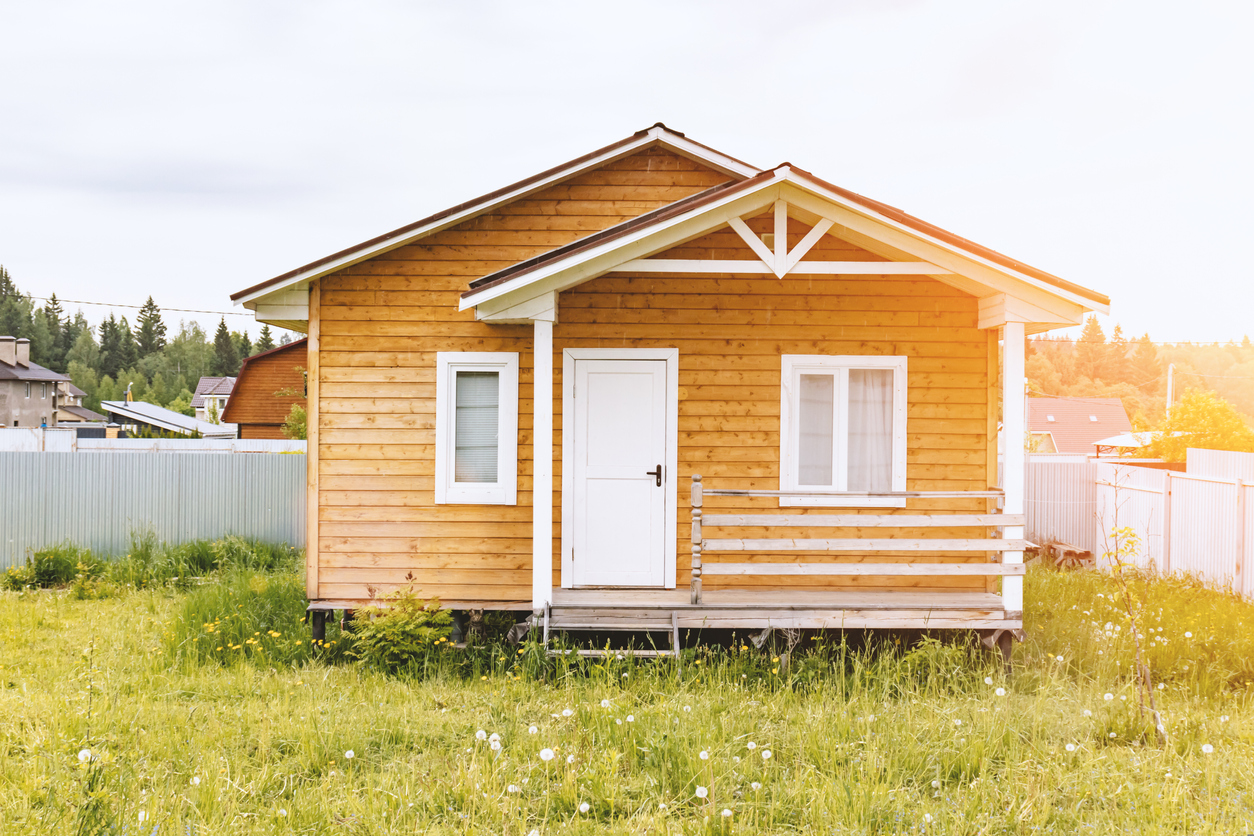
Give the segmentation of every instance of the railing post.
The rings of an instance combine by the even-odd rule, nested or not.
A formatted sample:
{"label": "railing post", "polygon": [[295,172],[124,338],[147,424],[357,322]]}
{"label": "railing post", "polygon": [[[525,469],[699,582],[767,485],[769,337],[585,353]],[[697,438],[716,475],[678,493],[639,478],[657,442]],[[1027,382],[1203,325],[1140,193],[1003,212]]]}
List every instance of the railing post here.
{"label": "railing post", "polygon": [[[1003,513],[1017,516],[1025,513],[1024,493],[1025,487],[1026,392],[1025,387],[1025,326],[1023,322],[1007,321],[1003,327],[1003,373],[1002,378],[1003,454],[1004,458],[1002,486],[1004,493]],[[1023,576],[1005,576],[1002,580],[1002,596],[1004,612],[1020,616],[1023,610]],[[1022,550],[1007,550],[1002,553],[1002,563],[1006,565],[1023,563]],[[1006,526],[1003,530],[1005,539],[1022,540],[1025,535],[1025,526]]]}
{"label": "railing post", "polygon": [[692,475],[691,501],[692,530],[691,541],[692,549],[691,572],[691,604],[700,604],[701,592],[701,569],[702,535],[701,524],[703,500],[701,477],[698,473]]}

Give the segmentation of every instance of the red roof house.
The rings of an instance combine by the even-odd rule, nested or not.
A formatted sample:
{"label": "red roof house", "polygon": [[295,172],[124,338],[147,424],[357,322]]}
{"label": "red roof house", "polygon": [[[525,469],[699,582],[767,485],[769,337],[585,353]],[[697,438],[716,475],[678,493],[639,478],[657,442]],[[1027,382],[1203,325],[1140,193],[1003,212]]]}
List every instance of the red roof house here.
{"label": "red roof house", "polygon": [[1036,444],[1036,452],[1046,453],[1095,454],[1095,442],[1124,433],[1130,433],[1133,427],[1119,398],[1054,398],[1034,397],[1028,399],[1028,429]]}

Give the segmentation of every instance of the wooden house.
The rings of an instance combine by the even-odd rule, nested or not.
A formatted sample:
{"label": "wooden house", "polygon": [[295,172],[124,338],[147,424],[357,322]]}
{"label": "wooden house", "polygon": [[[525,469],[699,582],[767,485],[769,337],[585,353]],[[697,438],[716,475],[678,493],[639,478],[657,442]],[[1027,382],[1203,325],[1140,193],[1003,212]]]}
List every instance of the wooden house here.
{"label": "wooden house", "polygon": [[[308,596],[315,611],[354,607],[407,584],[453,608],[530,610],[549,627],[924,627],[1005,630],[1022,624],[1024,335],[1080,323],[1086,311],[1107,311],[1109,299],[786,164],[761,170],[658,125],[578,159],[234,294],[260,321],[307,332],[309,381]],[[1006,427],[1005,490],[996,487],[998,422]]]}
{"label": "wooden house", "polygon": [[300,339],[251,356],[245,359],[222,414],[223,422],[238,425],[240,439],[284,439],[283,428],[293,405],[305,406],[305,371],[307,367],[307,339]]}

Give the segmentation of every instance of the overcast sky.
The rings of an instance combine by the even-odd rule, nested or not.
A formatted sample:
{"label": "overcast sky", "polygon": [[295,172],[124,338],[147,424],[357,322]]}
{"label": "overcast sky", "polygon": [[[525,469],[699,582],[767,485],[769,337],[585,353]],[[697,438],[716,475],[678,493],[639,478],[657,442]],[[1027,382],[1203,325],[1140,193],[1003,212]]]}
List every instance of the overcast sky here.
{"label": "overcast sky", "polygon": [[[150,295],[163,307],[231,311],[230,293],[612,142],[657,121],[762,168],[787,161],[1040,268],[1112,296],[1113,321],[1160,341],[1221,341],[1254,334],[1254,271],[1244,249],[1253,225],[1254,3],[1064,2],[703,2],[559,3],[277,2],[147,3],[116,1],[0,4],[0,260],[21,287],[36,296],[137,305]],[[259,328],[249,317],[227,316],[232,327]],[[93,323],[108,309],[82,306]],[[212,329],[217,315],[195,317]]]}

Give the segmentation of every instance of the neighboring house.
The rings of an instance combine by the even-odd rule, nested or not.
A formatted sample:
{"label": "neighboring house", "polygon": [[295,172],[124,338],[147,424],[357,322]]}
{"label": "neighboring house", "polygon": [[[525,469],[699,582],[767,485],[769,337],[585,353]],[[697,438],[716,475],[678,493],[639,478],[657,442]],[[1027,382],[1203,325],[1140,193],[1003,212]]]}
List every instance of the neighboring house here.
{"label": "neighboring house", "polygon": [[58,383],[58,404],[56,416],[56,423],[61,426],[75,424],[102,422],[106,420],[104,416],[86,408],[82,404],[82,400],[87,394],[67,379]]}
{"label": "neighboring house", "polygon": [[[658,125],[566,164],[233,294],[263,322],[308,333],[309,396],[307,590],[315,613],[354,607],[403,587],[457,609],[530,610],[556,627],[633,623],[655,629],[715,627],[959,627],[1004,632],[1022,626],[1024,335],[1081,323],[1086,311],[1108,311],[1108,297],[1033,268],[787,164],[760,170]],[[1007,427],[1005,515],[996,515],[998,420]],[[703,506],[689,499],[699,473]],[[716,497],[718,489],[758,492]]]}
{"label": "neighboring house", "polygon": [[104,401],[100,404],[107,414],[109,420],[118,424],[129,433],[134,434],[146,429],[189,436],[199,435],[205,438],[235,438],[237,429],[234,425],[209,423],[150,403],[137,401]]}
{"label": "neighboring house", "polygon": [[207,422],[211,420],[211,416],[217,415],[219,422],[229,400],[236,381],[236,377],[200,377],[191,405],[198,420]]}
{"label": "neighboring house", "polygon": [[305,406],[305,377],[307,340],[301,339],[252,356],[244,360],[227,405],[221,414],[221,420],[235,424],[239,427],[239,439],[285,439],[282,429],[293,405]]}
{"label": "neighboring house", "polygon": [[58,402],[58,386],[69,381],[68,377],[41,366],[30,361],[30,340],[0,335],[0,427],[29,427],[54,426],[57,420]]}
{"label": "neighboring house", "polygon": [[1029,430],[1036,443],[1034,452],[1095,455],[1095,444],[1112,437],[1132,432],[1132,427],[1120,398],[1064,398],[1030,397],[1028,401],[1028,422]]}

